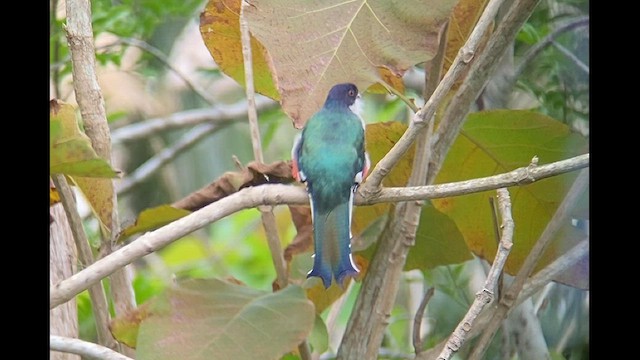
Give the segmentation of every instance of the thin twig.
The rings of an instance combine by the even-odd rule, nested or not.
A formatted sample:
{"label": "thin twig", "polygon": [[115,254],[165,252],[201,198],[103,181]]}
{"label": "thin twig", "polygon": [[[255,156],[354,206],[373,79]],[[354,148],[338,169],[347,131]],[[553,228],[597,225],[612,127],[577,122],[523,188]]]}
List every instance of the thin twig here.
{"label": "thin twig", "polygon": [[[211,105],[215,103],[215,101],[207,96],[207,92],[194,83],[184,74],[170,62],[168,58],[161,50],[142,40],[133,38],[119,38],[112,43],[100,46],[95,50],[105,50],[122,45],[123,44],[139,48],[153,56],[183,81],[187,87],[208,104]],[[50,65],[50,71],[56,72],[68,62],[71,58],[69,56],[64,59],[60,60],[56,58]]]}
{"label": "thin twig", "polygon": [[103,346],[78,339],[70,338],[54,335],[50,335],[50,350],[80,355],[84,357],[92,359],[111,360],[133,360],[133,359]]}
{"label": "thin twig", "polygon": [[170,147],[164,149],[149,159],[121,181],[116,189],[117,193],[121,196],[126,194],[135,187],[148,179],[163,166],[172,161],[178,155],[194,146],[200,141],[221,128],[219,124],[201,124],[191,130],[185,134],[176,142]]}
{"label": "thin twig", "polygon": [[[303,205],[308,204],[308,196],[304,188],[282,184],[271,184],[246,188],[222,199],[152,232],[146,233],[133,242],[98,260],[90,266],[67,279],[50,287],[50,308],[54,308],[125,265],[129,264],[139,258],[159,249],[184,236],[200,228],[238,211],[262,205],[274,205],[288,204]],[[381,190],[374,200],[364,199],[355,199],[355,205],[373,204],[383,202],[403,201],[447,197],[530,183],[552,176],[588,166],[590,157],[586,154],[575,158],[528,169],[523,168],[492,177],[447,184],[421,186],[410,189],[410,196],[403,194],[400,187],[390,193],[387,188]]]}
{"label": "thin twig", "polygon": [[135,38],[120,38],[112,44],[103,47],[113,47],[121,44],[125,44],[140,48],[153,56],[174,73],[185,83],[185,85],[208,104],[211,105],[215,103],[215,101],[209,97],[207,91],[203,89],[196,84],[189,80],[187,76],[174,66],[171,63],[166,55],[161,50],[146,42]]}
{"label": "thin twig", "polygon": [[534,267],[560,228],[565,224],[571,210],[588,185],[588,169],[583,169],[574,182],[572,186],[538,240],[532,248],[511,285],[502,297],[497,310],[494,316],[482,335],[472,352],[469,359],[481,359],[485,351],[503,320],[514,306],[515,301],[518,297],[526,280],[531,273]]}
{"label": "thin twig", "polygon": [[[244,101],[232,105],[220,106],[203,109],[188,110],[156,118],[149,119],[116,129],[112,133],[112,142],[119,143],[134,141],[155,135],[159,132],[187,127],[192,127],[204,123],[210,123],[221,124],[240,120],[246,116],[247,110],[247,105]],[[276,107],[277,103],[272,100],[265,97],[259,97],[256,101],[256,108],[261,111]]]}
{"label": "thin twig", "polygon": [[538,289],[544,286],[552,279],[561,274],[580,260],[584,256],[589,253],[589,240],[582,240],[570,250],[530,278],[522,289],[521,295],[517,296],[519,300],[521,296],[529,297],[535,293],[534,289]]}
{"label": "thin twig", "polygon": [[552,41],[551,44],[570,60],[580,69],[586,73],[588,76],[589,72],[589,67],[576,56],[563,46],[555,41]]}
{"label": "thin twig", "polygon": [[483,178],[443,184],[412,187],[393,187],[383,188],[379,194],[375,194],[367,198],[356,197],[356,205],[369,205],[385,201],[408,201],[420,199],[434,199],[468,194],[488,190],[493,190],[501,187],[520,186],[524,185],[565,172],[577,170],[589,166],[589,154],[584,154],[572,158],[540,166],[534,165],[519,168],[507,173]]}
{"label": "thin twig", "polygon": [[459,350],[466,340],[469,333],[473,327],[474,322],[485,306],[493,301],[498,279],[506,262],[508,256],[513,245],[514,222],[512,217],[511,208],[511,201],[507,189],[502,188],[497,190],[499,211],[502,219],[502,230],[499,247],[496,256],[487,276],[483,289],[476,294],[476,298],[466,314],[456,328],[449,338],[444,348],[438,357],[438,360],[448,360]]}
{"label": "thin twig", "polygon": [[[572,266],[573,266],[584,256],[589,253],[589,245],[587,239],[577,244],[573,248],[540,271],[527,282],[515,302],[514,306],[518,306],[535,294],[537,293],[553,279],[563,273]],[[482,333],[493,316],[496,313],[497,307],[494,302],[489,309],[481,314],[476,321],[476,326],[474,326],[467,336],[467,340],[471,340]],[[448,339],[441,342],[430,349],[418,354],[415,359],[418,360],[432,360],[442,351]]]}
{"label": "thin twig", "polygon": [[[249,122],[251,138],[255,161],[264,162],[261,140],[256,108],[252,57],[249,28],[246,18],[244,15],[244,10],[248,3],[243,1],[241,6],[239,23],[240,25],[243,59],[244,63],[245,83],[246,93],[248,104],[247,113]],[[277,276],[276,280],[280,290],[288,285],[288,278],[286,270],[286,265],[273,211],[272,207],[266,207],[262,206],[258,208],[261,213],[261,218],[268,242]],[[301,355],[310,355],[307,342],[303,342],[300,349]],[[309,357],[303,360],[309,360]]]}
{"label": "thin twig", "polygon": [[514,73],[514,79],[518,79],[530,64],[532,60],[536,57],[561,34],[579,27],[586,26],[589,24],[589,16],[584,16],[557,28],[534,45],[523,54],[519,63],[516,67]]}
{"label": "thin twig", "polygon": [[423,345],[423,340],[420,333],[420,330],[422,326],[422,320],[424,316],[425,310],[428,303],[434,294],[436,288],[432,287],[427,291],[422,299],[414,317],[412,338],[415,351],[416,355],[417,354],[422,351]]}
{"label": "thin twig", "polygon": [[[64,175],[60,174],[53,174],[52,179],[57,189],[61,196],[61,201],[66,214],[78,253],[78,258],[81,264],[85,267],[93,263],[93,255],[85,232],[82,224],[82,220],[77,211],[77,207],[72,190],[68,184]],[[115,347],[115,341],[109,329],[110,315],[105,293],[102,284],[99,282],[88,288],[88,290],[92,305],[92,312],[94,317],[97,333],[98,343],[104,346],[111,348]]]}
{"label": "thin twig", "polygon": [[491,0],[486,7],[476,26],[454,60],[448,71],[438,85],[433,94],[422,108],[414,115],[409,127],[393,147],[376,165],[359,191],[365,195],[378,192],[381,182],[401,157],[412,145],[419,132],[433,116],[441,103],[459,77],[473,60],[485,33],[489,28],[503,0]]}

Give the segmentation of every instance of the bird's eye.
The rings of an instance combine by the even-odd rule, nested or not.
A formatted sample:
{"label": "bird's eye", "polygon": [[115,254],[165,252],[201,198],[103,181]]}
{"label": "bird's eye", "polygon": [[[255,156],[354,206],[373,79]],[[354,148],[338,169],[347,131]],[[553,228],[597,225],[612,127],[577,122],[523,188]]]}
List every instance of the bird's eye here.
{"label": "bird's eye", "polygon": [[351,97],[355,96],[355,91],[352,89],[348,91],[348,95]]}

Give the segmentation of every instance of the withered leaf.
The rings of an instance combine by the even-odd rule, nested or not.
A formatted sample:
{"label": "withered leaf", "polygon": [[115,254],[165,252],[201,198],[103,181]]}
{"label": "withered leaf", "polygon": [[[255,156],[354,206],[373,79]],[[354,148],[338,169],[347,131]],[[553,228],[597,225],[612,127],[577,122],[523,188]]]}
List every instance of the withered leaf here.
{"label": "withered leaf", "polygon": [[313,227],[310,207],[306,206],[289,206],[292,220],[296,228],[297,233],[293,240],[284,250],[284,257],[287,262],[291,261],[293,256],[307,251],[313,243]]}
{"label": "withered leaf", "polygon": [[269,164],[265,164],[255,161],[249,163],[246,168],[238,172],[227,172],[210,184],[188,195],[184,198],[173,203],[173,207],[194,211],[236,192],[246,187],[255,186],[270,183],[289,183],[294,181],[291,172],[291,160],[287,161],[279,161]]}

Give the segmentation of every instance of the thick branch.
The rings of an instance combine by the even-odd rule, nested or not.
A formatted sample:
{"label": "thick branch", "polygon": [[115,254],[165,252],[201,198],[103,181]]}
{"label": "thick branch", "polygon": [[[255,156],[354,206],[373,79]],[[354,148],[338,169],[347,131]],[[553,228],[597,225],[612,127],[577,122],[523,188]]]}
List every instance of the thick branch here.
{"label": "thick branch", "polygon": [[496,312],[487,328],[484,331],[482,336],[476,345],[469,358],[472,359],[481,359],[485,351],[503,320],[514,305],[515,301],[522,289],[525,282],[533,270],[534,267],[558,231],[567,221],[570,211],[573,207],[588,185],[588,169],[584,169],[577,178],[565,198],[560,205],[538,240],[529,253],[510,287],[501,299]]}
{"label": "thick branch", "polygon": [[[77,212],[77,208],[73,193],[63,174],[54,174],[52,179],[57,189],[61,195],[61,199],[70,227],[78,253],[79,262],[85,267],[93,263],[93,255],[85,232],[83,227],[82,220]],[[99,282],[88,288],[88,290],[92,305],[92,310],[95,321],[98,340],[99,344],[112,348],[115,344],[115,341],[109,329],[109,325],[110,317],[105,293],[101,283]]]}
{"label": "thick branch", "polygon": [[98,155],[111,163],[111,145],[103,98],[96,74],[95,57],[91,19],[91,11],[90,2],[85,0],[66,0],[67,23],[66,27],[67,37],[72,58],[72,69],[74,90],[83,121],[85,130],[91,140],[93,147]]}
{"label": "thick branch", "polygon": [[[104,101],[96,73],[95,56],[95,48],[93,42],[93,33],[91,19],[91,2],[86,0],[66,0],[67,26],[67,38],[72,58],[72,65],[73,84],[77,102],[80,109],[85,131],[91,142],[93,148],[99,156],[111,164],[111,138],[104,105]],[[130,281],[124,271],[114,272],[111,281],[111,289],[116,314],[135,308],[135,295]],[[113,181],[107,179],[103,181],[107,185],[104,190],[111,199],[109,213],[110,219],[103,219],[108,225],[109,234],[102,239],[102,248],[108,255],[112,250],[112,246],[120,229],[118,214],[117,197]]]}
{"label": "thick branch", "polygon": [[467,66],[471,63],[475,56],[476,52],[480,45],[482,37],[489,28],[503,0],[490,0],[486,7],[476,26],[454,60],[448,71],[438,85],[433,94],[427,101],[420,111],[415,114],[407,130],[389,152],[377,163],[361,189],[361,194],[368,195],[377,192],[382,180],[389,172],[405,152],[410,148],[419,132],[433,116],[444,98]]}
{"label": "thick branch", "polygon": [[[289,185],[275,184],[246,188],[222,199],[152,232],[147,233],[136,240],[99,260],[89,267],[50,288],[50,309],[67,301],[96,282],[137,259],[161,248],[182,237],[200,228],[238,211],[262,205],[296,204],[301,205],[308,204],[308,196],[304,188]],[[528,170],[518,169],[506,174],[497,175],[493,177],[448,184],[423,186],[409,189],[411,196],[407,196],[397,189],[391,192],[384,188],[374,200],[356,199],[356,205],[365,205],[382,202],[420,200],[474,193],[474,183],[477,187],[478,191],[482,191],[533,182],[540,179],[574,170],[588,165],[590,157],[586,154],[576,158],[546,165],[534,167]],[[502,179],[504,183],[497,183],[494,179]],[[522,177],[523,172],[532,176]],[[564,166],[557,166],[560,162]]]}
{"label": "thick branch", "polygon": [[[244,101],[232,105],[201,109],[183,111],[165,116],[146,120],[129,125],[113,130],[112,135],[112,139],[114,143],[119,143],[138,140],[144,138],[155,135],[159,132],[187,127],[191,127],[203,123],[214,123],[219,125],[226,122],[230,122],[239,120],[246,116],[247,110],[247,105]],[[265,97],[260,97],[256,99],[256,107],[259,111],[277,107],[277,103],[272,100]]]}
{"label": "thick branch", "polygon": [[539,0],[516,0],[509,9],[495,31],[491,36],[484,49],[478,56],[477,60],[471,64],[467,76],[449,104],[435,135],[437,141],[433,148],[432,164],[428,178],[430,184],[440,170],[445,157],[457,136],[471,105],[475,101],[491,75],[498,65],[508,46],[512,46],[515,36],[532,12]]}
{"label": "thick branch", "polygon": [[106,360],[133,360],[133,359],[105,347],[92,343],[81,340],[54,335],[50,335],[50,350],[76,354],[88,358]]}
{"label": "thick branch", "polygon": [[[390,222],[380,238],[379,245],[369,267],[348,323],[337,355],[340,359],[344,358],[357,359],[375,357],[379,348],[399,289],[400,279],[409,250],[415,243],[415,236],[419,223],[423,202],[408,202],[399,204],[395,209]],[[408,186],[420,186],[425,184],[429,164],[431,137],[433,133],[434,123],[433,119],[427,117],[428,127],[419,129],[411,175],[408,181]],[[437,53],[432,62],[431,77],[425,89],[425,98],[429,98],[439,80],[446,47],[446,39],[442,38]],[[371,296],[374,294],[385,294],[381,296]],[[446,35],[446,25],[442,33]]]}
{"label": "thick branch", "polygon": [[505,188],[497,189],[499,210],[502,218],[502,232],[497,254],[486,278],[484,288],[476,294],[476,298],[468,311],[449,338],[444,349],[439,356],[437,360],[448,360],[459,350],[464,343],[473,327],[475,321],[485,306],[493,301],[497,286],[498,279],[503,269],[513,244],[514,223],[511,212],[511,203],[509,193]]}

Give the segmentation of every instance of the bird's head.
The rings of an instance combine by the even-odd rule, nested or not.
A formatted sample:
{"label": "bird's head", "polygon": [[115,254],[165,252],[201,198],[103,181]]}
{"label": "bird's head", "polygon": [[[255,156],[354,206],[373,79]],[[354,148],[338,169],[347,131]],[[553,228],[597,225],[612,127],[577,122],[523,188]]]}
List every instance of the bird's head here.
{"label": "bird's head", "polygon": [[324,106],[334,106],[350,108],[354,113],[360,112],[355,108],[358,108],[359,102],[360,97],[358,89],[355,84],[349,83],[342,83],[333,86],[329,92]]}

